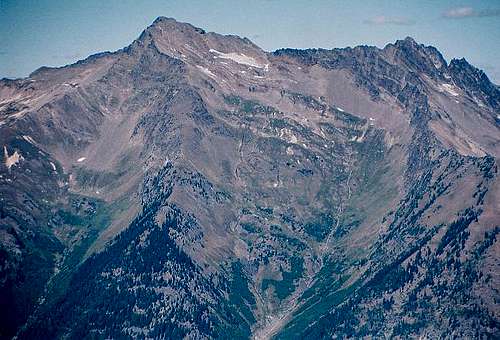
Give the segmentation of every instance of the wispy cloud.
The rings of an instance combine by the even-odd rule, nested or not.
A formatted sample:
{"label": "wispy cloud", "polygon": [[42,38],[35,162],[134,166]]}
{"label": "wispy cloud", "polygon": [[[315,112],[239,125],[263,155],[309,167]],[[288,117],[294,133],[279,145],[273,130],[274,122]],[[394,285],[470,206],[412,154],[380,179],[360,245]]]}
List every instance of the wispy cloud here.
{"label": "wispy cloud", "polygon": [[415,21],[411,19],[404,17],[389,17],[381,15],[364,20],[365,25],[366,24],[375,25],[411,25],[415,24]]}
{"label": "wispy cloud", "polygon": [[470,7],[456,7],[458,8],[453,8],[446,11],[441,15],[445,18],[452,19],[459,19],[479,17],[489,17],[500,16],[500,9],[491,9],[477,10]]}

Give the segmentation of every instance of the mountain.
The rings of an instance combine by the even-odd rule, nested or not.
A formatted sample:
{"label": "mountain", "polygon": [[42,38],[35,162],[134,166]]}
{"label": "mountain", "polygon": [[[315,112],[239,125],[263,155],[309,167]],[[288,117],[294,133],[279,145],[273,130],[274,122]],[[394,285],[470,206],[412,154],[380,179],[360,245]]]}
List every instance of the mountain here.
{"label": "mountain", "polygon": [[463,59],[447,63],[437,49],[407,38],[381,48],[365,46],[341,49],[281,49],[269,54],[245,38],[208,33],[191,25],[160,17],[128,46],[120,51],[101,53],[62,68],[40,68],[24,79],[0,80],[0,144],[4,152],[0,168],[0,337],[21,339],[88,338],[249,338],[262,339],[362,337],[496,338],[500,333],[499,278],[500,186],[498,163],[500,155],[500,90],[486,75]]}

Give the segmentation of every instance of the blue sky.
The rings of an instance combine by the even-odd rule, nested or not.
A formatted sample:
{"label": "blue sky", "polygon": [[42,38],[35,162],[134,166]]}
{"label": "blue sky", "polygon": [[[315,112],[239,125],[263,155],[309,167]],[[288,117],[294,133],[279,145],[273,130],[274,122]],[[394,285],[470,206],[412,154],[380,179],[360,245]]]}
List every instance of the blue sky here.
{"label": "blue sky", "polygon": [[422,0],[418,1],[388,0],[375,1],[279,0],[220,0],[206,1],[184,0],[180,1],[166,0],[136,1],[128,0],[86,1],[30,0],[0,0],[0,77],[23,77],[42,65],[59,66],[74,62],[96,52],[118,49],[127,45],[139,35],[141,31],[160,15],[191,23],[208,31],[246,36],[266,50],[274,50],[283,47],[307,48],[312,47],[330,48],[352,46],[363,44],[382,47],[388,43],[409,36],[422,43],[436,46],[448,60],[454,57],[463,57],[476,66],[484,70],[491,79],[500,85],[500,0],[480,1]]}

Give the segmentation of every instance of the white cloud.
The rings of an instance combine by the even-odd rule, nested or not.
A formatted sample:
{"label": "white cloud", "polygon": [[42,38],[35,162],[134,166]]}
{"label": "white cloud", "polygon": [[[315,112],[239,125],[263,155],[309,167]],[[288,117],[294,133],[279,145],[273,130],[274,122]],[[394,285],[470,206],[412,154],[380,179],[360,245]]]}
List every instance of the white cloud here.
{"label": "white cloud", "polygon": [[364,23],[374,25],[411,25],[415,24],[415,21],[408,18],[402,17],[389,17],[381,15],[382,16],[378,16],[368,19],[364,20]]}
{"label": "white cloud", "polygon": [[487,17],[500,16],[500,9],[494,9],[476,10],[471,7],[456,7],[458,8],[453,8],[446,11],[442,14],[443,17],[451,19],[459,19],[477,17]]}

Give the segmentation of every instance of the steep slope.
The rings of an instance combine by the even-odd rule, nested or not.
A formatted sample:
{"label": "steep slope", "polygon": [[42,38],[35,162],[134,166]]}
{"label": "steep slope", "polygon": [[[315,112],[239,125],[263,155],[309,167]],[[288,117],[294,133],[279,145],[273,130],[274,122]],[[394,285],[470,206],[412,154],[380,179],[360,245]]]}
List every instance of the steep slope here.
{"label": "steep slope", "polygon": [[27,80],[2,80],[0,87],[0,142],[4,149],[4,162],[0,168],[2,269],[2,337],[34,338],[129,337],[241,338],[363,336],[447,336],[451,328],[458,337],[494,336],[499,333],[498,284],[499,183],[497,160],[500,153],[500,92],[484,74],[463,60],[454,60],[448,65],[436,49],[418,44],[409,37],[380,49],[365,46],[332,50],[280,50],[268,54],[245,38],[218,35],[168,18],[159,18],[129,46],[117,52],[100,54],[64,68],[36,70]]}

